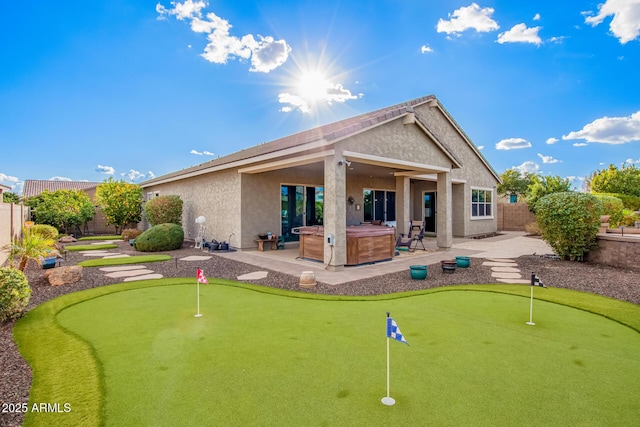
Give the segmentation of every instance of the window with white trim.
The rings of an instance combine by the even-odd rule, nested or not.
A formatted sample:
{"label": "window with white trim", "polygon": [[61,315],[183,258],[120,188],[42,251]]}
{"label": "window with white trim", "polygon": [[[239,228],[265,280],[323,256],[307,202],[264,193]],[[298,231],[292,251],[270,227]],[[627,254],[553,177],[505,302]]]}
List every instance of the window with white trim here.
{"label": "window with white trim", "polygon": [[493,218],[493,190],[491,189],[471,188],[471,218]]}

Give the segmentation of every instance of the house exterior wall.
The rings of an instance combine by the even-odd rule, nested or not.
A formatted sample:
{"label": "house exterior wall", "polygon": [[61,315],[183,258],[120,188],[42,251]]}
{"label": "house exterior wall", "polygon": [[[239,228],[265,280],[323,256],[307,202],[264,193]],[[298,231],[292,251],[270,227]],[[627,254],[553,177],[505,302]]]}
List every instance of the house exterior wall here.
{"label": "house exterior wall", "polygon": [[242,235],[240,226],[241,198],[240,176],[236,170],[228,170],[202,175],[168,183],[145,187],[143,194],[145,201],[147,201],[147,193],[158,193],[158,196],[179,195],[183,202],[182,224],[185,234],[185,239],[194,240],[198,233],[199,226],[195,223],[195,219],[202,215],[206,218],[205,240],[210,241],[214,239],[219,241],[228,240],[230,235],[233,234],[231,245],[236,246]]}

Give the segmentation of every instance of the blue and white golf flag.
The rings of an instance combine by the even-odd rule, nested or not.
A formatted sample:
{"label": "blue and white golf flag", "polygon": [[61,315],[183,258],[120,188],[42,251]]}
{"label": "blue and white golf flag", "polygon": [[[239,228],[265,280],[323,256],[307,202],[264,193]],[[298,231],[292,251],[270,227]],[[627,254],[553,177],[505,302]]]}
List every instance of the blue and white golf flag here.
{"label": "blue and white golf flag", "polygon": [[409,345],[400,330],[397,324],[393,318],[387,316],[387,330],[386,334],[387,338],[391,338]]}

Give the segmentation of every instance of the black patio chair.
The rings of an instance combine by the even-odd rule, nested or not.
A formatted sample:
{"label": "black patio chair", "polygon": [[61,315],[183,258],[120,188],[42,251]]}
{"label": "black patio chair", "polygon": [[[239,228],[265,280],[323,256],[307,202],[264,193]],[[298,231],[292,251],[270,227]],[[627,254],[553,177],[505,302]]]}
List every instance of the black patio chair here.
{"label": "black patio chair", "polygon": [[396,242],[396,247],[407,247],[409,251],[414,251],[417,247],[418,241],[423,247],[425,251],[426,249],[422,241],[424,234],[424,230],[425,226],[424,221],[412,220],[409,224],[409,231],[407,234],[401,233]]}

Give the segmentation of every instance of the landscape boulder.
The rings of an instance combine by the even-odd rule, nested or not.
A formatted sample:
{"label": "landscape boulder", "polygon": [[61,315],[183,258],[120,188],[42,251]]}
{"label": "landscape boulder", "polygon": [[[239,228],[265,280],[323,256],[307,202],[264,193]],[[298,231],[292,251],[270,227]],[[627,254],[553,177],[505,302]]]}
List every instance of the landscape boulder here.
{"label": "landscape boulder", "polygon": [[45,272],[45,277],[48,281],[51,286],[59,286],[67,284],[72,284],[77,282],[81,280],[83,272],[83,267],[79,266],[66,266],[50,269]]}
{"label": "landscape boulder", "polygon": [[61,237],[58,241],[61,243],[72,243],[77,242],[77,239],[72,236],[63,236],[65,237]]}

